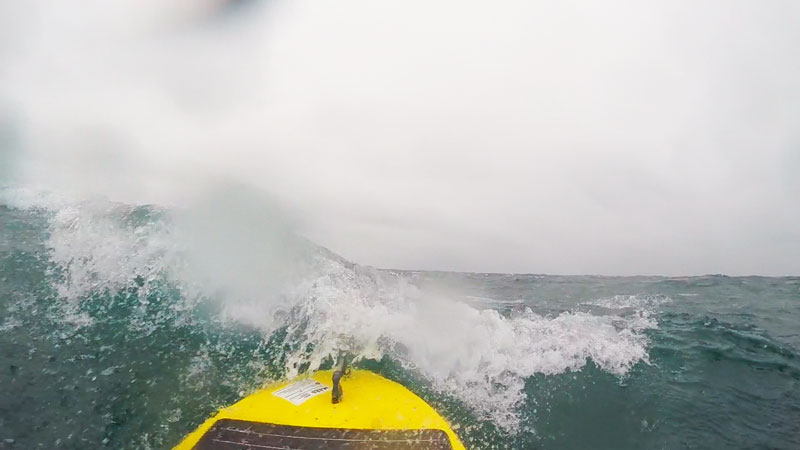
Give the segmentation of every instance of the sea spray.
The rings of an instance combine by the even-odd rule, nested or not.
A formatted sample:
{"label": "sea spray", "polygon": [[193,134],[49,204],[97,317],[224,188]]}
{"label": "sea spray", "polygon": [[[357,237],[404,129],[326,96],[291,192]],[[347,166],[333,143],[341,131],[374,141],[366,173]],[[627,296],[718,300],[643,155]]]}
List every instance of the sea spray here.
{"label": "sea spray", "polygon": [[[123,205],[99,199],[62,203],[53,209],[50,199],[37,205],[28,191],[17,204],[30,209],[43,208],[49,219],[48,236],[45,242],[52,265],[50,271],[62,310],[63,320],[79,327],[89,325],[93,319],[82,302],[97,295],[111,295],[134,287],[137,303],[127,326],[146,332],[160,325],[146,312],[154,290],[170,287],[180,293],[156,315],[155,320],[185,320],[198,305],[216,307],[221,321],[257,328],[267,343],[280,330],[286,354],[280,356],[287,377],[318,368],[344,349],[359,358],[391,357],[409,369],[418,371],[436,390],[465,404],[479,417],[512,432],[519,427],[519,405],[525,400],[524,381],[534,374],[552,375],[581,369],[590,361],[611,374],[624,375],[638,362],[647,362],[647,330],[658,326],[647,309],[653,306],[631,299],[628,303],[634,314],[594,314],[577,309],[542,315],[527,307],[504,314],[490,308],[480,308],[463,301],[456,290],[417,285],[412,274],[358,266],[293,234],[273,209],[235,199],[223,205],[218,195],[184,209]],[[202,362],[192,363],[190,373],[202,371]]]}

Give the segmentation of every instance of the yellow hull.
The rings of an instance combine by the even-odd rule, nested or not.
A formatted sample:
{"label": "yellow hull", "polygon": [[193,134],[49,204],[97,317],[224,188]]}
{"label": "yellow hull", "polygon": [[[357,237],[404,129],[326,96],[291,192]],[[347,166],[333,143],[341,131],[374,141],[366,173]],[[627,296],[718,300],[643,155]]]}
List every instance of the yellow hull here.
{"label": "yellow hull", "polygon": [[[216,423],[225,419],[242,422],[319,429],[360,430],[438,430],[444,431],[453,450],[464,450],[464,447],[445,419],[440,416],[432,407],[403,386],[369,371],[355,369],[342,379],[343,397],[341,403],[333,404],[331,400],[331,391],[319,392],[332,386],[332,371],[321,371],[298,380],[273,384],[220,411],[201,425],[177,446],[175,450],[187,450],[195,448],[201,440],[208,441],[209,435],[222,425]],[[298,393],[303,387],[311,393]]]}

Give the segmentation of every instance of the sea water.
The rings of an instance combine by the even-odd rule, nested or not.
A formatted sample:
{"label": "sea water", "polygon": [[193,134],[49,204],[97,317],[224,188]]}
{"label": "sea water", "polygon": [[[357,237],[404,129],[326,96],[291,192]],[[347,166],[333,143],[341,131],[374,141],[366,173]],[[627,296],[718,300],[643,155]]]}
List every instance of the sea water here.
{"label": "sea water", "polygon": [[800,448],[800,278],[729,277],[722,275],[683,277],[621,277],[393,271],[357,265],[270,222],[270,214],[217,214],[211,205],[195,211],[114,203],[101,199],[76,201],[38,192],[4,189],[0,200],[0,449],[170,448],[212,413],[271,381],[330,366],[340,350],[351,353],[357,365],[403,383],[443,413],[469,449],[555,449]]}

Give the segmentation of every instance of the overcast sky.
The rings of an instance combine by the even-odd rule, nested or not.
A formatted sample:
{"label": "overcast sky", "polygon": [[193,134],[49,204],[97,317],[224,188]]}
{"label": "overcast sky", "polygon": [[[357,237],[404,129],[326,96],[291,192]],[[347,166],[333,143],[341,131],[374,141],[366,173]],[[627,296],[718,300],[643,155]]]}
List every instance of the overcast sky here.
{"label": "overcast sky", "polygon": [[225,180],[255,186],[286,209],[303,234],[356,262],[390,268],[577,274],[800,274],[800,1],[500,1],[333,1],[241,2],[137,0],[29,0],[22,2],[0,0],[0,174],[8,183],[99,194],[131,202],[177,203],[209,184]]}

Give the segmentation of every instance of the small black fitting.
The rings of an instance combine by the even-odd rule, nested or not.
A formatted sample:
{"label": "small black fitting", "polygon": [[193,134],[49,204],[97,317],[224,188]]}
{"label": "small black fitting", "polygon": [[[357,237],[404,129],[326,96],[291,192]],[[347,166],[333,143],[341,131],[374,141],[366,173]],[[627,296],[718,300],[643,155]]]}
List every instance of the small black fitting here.
{"label": "small black fitting", "polygon": [[340,355],[340,359],[339,363],[333,373],[332,378],[333,385],[332,390],[332,403],[335,404],[341,402],[343,391],[341,385],[341,378],[345,375],[347,368],[347,363],[345,355]]}

